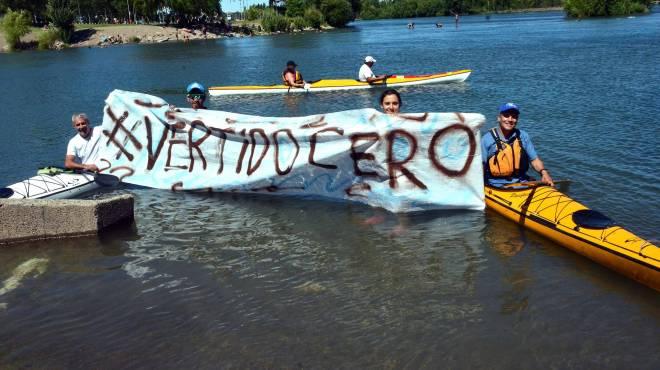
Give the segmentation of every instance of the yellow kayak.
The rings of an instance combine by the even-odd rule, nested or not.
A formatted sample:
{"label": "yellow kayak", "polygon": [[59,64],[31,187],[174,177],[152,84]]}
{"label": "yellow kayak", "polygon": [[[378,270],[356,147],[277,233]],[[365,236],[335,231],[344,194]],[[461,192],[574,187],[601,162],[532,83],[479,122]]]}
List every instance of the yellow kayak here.
{"label": "yellow kayak", "polygon": [[617,225],[613,221],[596,211],[591,210],[550,186],[537,186],[525,188],[509,188],[505,189],[486,186],[485,191],[486,204],[488,208],[588,258],[656,290],[660,292],[660,248]]}
{"label": "yellow kayak", "polygon": [[251,94],[290,93],[303,92],[334,91],[341,90],[366,89],[381,87],[400,87],[425,84],[463,82],[470,76],[472,70],[461,70],[457,71],[422,75],[391,75],[385,82],[371,84],[352,79],[325,79],[309,82],[309,89],[301,88],[291,88],[283,84],[263,86],[216,86],[208,88],[210,96]]}

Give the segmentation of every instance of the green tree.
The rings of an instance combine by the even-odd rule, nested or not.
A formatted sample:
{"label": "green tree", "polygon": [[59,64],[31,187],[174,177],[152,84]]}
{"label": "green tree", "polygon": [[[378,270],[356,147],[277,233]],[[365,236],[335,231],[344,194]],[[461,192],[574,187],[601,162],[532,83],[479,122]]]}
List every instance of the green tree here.
{"label": "green tree", "polygon": [[321,5],[321,10],[323,14],[324,18],[328,24],[334,27],[343,27],[354,18],[354,17],[351,5],[347,0],[324,0]]}
{"label": "green tree", "polygon": [[44,14],[46,5],[46,0],[0,0],[0,13],[5,13],[8,9],[21,10],[26,10],[35,17],[37,17]]}
{"label": "green tree", "polygon": [[304,14],[304,18],[308,25],[313,28],[318,29],[320,29],[323,22],[323,14],[315,7],[310,7],[305,10]]}
{"label": "green tree", "polygon": [[288,31],[291,24],[290,20],[286,17],[282,15],[271,9],[265,9],[261,21],[261,25],[266,32],[275,32],[277,31],[284,32]]}
{"label": "green tree", "polygon": [[17,11],[12,11],[10,8],[0,22],[0,26],[5,36],[5,39],[8,45],[9,50],[15,50],[18,46],[20,42],[20,38],[30,32],[31,18],[27,11],[23,10]]}
{"label": "green tree", "polygon": [[207,14],[211,14],[215,11],[219,12],[221,10],[220,8],[219,1],[215,0],[170,0],[169,5],[173,10],[182,15],[186,15],[197,16],[203,12]]}
{"label": "green tree", "polygon": [[440,0],[419,0],[417,6],[417,12],[418,16],[423,16],[430,17],[435,16],[439,14],[443,14],[445,6],[444,1]]}
{"label": "green tree", "polygon": [[46,8],[46,14],[49,21],[58,31],[62,41],[69,44],[73,35],[74,29],[75,13],[72,7],[69,0],[48,0]]}
{"label": "green tree", "polygon": [[51,48],[59,39],[59,33],[54,29],[50,29],[39,34],[38,39],[38,49],[43,50]]}
{"label": "green tree", "polygon": [[302,16],[304,15],[305,5],[306,5],[304,0],[287,0],[286,5],[286,15],[289,17],[297,17]]}
{"label": "green tree", "polygon": [[626,15],[647,12],[650,2],[647,0],[636,1],[632,0],[565,0],[564,5],[564,10],[569,17],[582,18],[596,16],[611,16]]}
{"label": "green tree", "polygon": [[380,18],[380,8],[378,0],[362,0],[360,13],[359,14],[361,19],[375,19]]}
{"label": "green tree", "polygon": [[156,12],[161,1],[157,0],[134,0],[133,4],[133,17],[138,20],[144,18],[147,22],[153,19],[156,19]]}
{"label": "green tree", "polygon": [[264,9],[264,5],[251,5],[246,11],[246,12],[245,16],[247,20],[252,21],[259,19],[263,16]]}
{"label": "green tree", "polygon": [[350,5],[351,3],[351,9],[352,7],[353,14],[359,14],[361,10],[361,0],[349,0]]}

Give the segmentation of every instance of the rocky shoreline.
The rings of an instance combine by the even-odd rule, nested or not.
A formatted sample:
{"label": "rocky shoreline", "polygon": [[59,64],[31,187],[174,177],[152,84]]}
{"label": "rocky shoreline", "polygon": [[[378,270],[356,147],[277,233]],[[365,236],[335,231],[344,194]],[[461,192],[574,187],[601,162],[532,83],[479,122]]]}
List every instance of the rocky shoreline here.
{"label": "rocky shoreline", "polygon": [[[124,44],[147,44],[173,42],[188,42],[198,40],[208,40],[224,38],[246,37],[277,34],[281,32],[272,33],[259,31],[243,26],[235,27],[229,32],[216,33],[202,29],[193,29],[154,25],[91,25],[85,28],[78,27],[74,35],[74,41],[68,45],[61,42],[56,42],[51,49],[58,50],[69,47],[105,47]],[[40,33],[45,31],[40,29],[34,29],[31,33],[22,38],[22,50],[31,50],[37,48],[37,41]],[[0,32],[0,51],[7,52],[6,44],[3,36]],[[306,32],[322,32],[311,28],[303,31],[295,31],[291,33]]]}
{"label": "rocky shoreline", "polygon": [[[158,25],[77,25],[73,43],[67,45],[58,41],[50,49],[60,50],[69,47],[105,47],[124,44],[147,44],[173,42],[186,42],[198,40],[218,39],[228,37],[247,37],[279,34],[283,32],[262,32],[259,24],[242,24],[238,23],[229,32],[214,32],[203,29],[181,28]],[[40,33],[45,31],[40,29],[33,29],[31,33],[22,38],[21,50],[30,50],[37,49],[37,41]],[[562,10],[562,7],[549,7],[547,8],[534,8],[492,12],[492,14],[553,11]],[[296,30],[289,33],[312,32],[322,32],[333,28],[326,25],[320,30],[309,28],[301,31]],[[0,31],[0,52],[7,52],[7,46],[3,35]]]}

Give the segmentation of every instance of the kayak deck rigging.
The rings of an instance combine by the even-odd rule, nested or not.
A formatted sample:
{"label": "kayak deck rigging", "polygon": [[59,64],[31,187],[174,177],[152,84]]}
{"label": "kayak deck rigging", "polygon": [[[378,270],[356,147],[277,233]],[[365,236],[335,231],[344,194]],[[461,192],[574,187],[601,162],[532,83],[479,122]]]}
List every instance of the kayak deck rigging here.
{"label": "kayak deck rigging", "polygon": [[485,193],[487,207],[523,226],[607,267],[642,283],[660,292],[660,249],[656,245],[637,236],[598,212],[591,210],[563,193],[549,186],[535,186],[524,189],[508,189],[486,186]]}

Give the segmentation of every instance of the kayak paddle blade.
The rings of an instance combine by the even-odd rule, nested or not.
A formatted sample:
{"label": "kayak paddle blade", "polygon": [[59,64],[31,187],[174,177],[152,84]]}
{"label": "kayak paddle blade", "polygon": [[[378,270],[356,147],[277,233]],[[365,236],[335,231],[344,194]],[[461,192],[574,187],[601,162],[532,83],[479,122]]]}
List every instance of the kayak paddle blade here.
{"label": "kayak paddle blade", "polygon": [[7,198],[11,197],[14,193],[14,191],[10,188],[0,188],[0,198]]}
{"label": "kayak paddle blade", "polygon": [[120,181],[119,178],[113,175],[105,174],[95,174],[94,177],[94,181],[98,184],[102,186],[109,187],[113,187],[118,185]]}

